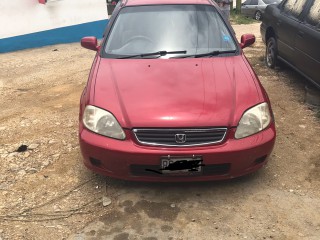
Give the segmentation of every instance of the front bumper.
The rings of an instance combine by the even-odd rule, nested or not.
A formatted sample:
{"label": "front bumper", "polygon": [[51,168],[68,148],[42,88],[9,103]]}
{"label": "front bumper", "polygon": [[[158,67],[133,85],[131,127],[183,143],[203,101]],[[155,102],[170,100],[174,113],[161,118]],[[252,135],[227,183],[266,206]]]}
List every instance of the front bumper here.
{"label": "front bumper", "polygon": [[[79,139],[81,151],[84,159],[84,163],[86,167],[95,172],[108,176],[125,180],[148,181],[166,182],[175,181],[200,181],[228,179],[248,174],[257,170],[266,164],[269,156],[274,146],[276,133],[273,122],[269,128],[259,133],[243,139],[238,140],[234,139],[234,133],[235,129],[230,129],[225,141],[221,144],[198,147],[185,147],[181,148],[173,147],[155,147],[139,145],[135,140],[131,131],[127,130],[126,133],[127,139],[123,141],[112,139],[92,133],[86,129],[80,129]],[[156,173],[145,169],[160,169],[161,157],[169,155],[172,156],[202,156],[204,165],[202,174],[183,175],[175,176]]]}

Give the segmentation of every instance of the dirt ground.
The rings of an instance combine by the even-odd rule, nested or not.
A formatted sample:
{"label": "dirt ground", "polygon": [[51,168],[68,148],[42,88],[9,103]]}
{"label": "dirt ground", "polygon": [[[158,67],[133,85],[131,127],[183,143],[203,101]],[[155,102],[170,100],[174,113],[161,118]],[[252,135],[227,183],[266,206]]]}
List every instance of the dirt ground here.
{"label": "dirt ground", "polygon": [[[304,79],[290,69],[276,70],[267,69],[263,64],[264,48],[257,24],[234,26],[238,38],[244,33],[255,33],[257,40],[254,46],[245,49],[245,53],[267,91],[271,100],[275,116],[278,136],[274,151],[267,166],[256,173],[245,177],[228,181],[199,183],[180,183],[170,184],[126,182],[103,177],[90,172],[83,166],[77,136],[79,97],[85,85],[94,55],[93,51],[85,50],[77,44],[58,45],[0,55],[0,100],[1,104],[0,123],[0,239],[121,239],[170,240],[188,239],[320,239],[320,121],[315,114],[304,102]],[[22,145],[26,145],[28,150],[23,149]],[[15,151],[20,147],[21,152]]]}

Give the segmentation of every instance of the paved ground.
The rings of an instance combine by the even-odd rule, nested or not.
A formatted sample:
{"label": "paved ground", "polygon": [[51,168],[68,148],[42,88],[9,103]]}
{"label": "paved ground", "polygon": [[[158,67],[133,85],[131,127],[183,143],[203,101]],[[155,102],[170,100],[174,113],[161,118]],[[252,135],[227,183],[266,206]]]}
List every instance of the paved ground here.
{"label": "paved ground", "polygon": [[[102,177],[90,172],[83,167],[77,139],[77,120],[79,98],[86,81],[93,57],[94,52],[79,48],[79,44],[60,45],[0,55],[0,100],[2,108],[0,114],[0,239],[146,239],[151,240],[173,239],[320,239],[320,121],[304,102],[304,79],[289,69],[273,71],[266,68],[263,63],[264,49],[259,32],[259,24],[234,26],[239,38],[243,32],[256,33],[257,43],[252,47],[245,49],[246,56],[252,64],[270,97],[275,114],[278,132],[277,142],[269,164],[259,172],[243,178],[220,182],[167,184],[152,184],[125,182]],[[15,152],[22,145],[27,145],[27,151]]]}

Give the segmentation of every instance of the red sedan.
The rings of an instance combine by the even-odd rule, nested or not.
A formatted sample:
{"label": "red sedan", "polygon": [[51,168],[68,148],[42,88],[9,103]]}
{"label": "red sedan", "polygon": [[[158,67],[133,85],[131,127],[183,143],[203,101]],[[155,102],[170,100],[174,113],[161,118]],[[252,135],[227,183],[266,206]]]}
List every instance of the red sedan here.
{"label": "red sedan", "polygon": [[97,51],[88,80],[80,100],[79,129],[80,144],[85,166],[93,171],[116,178],[143,181],[197,181],[227,179],[236,177],[253,172],[265,165],[274,145],[276,133],[272,110],[268,96],[244,55],[241,49],[254,43],[255,37],[250,34],[243,35],[239,45],[229,24],[225,22],[216,4],[206,0],[167,0],[163,1],[133,0],[125,0],[118,3],[106,29],[102,43],[98,46],[96,37],[84,37],[81,42],[83,47]]}

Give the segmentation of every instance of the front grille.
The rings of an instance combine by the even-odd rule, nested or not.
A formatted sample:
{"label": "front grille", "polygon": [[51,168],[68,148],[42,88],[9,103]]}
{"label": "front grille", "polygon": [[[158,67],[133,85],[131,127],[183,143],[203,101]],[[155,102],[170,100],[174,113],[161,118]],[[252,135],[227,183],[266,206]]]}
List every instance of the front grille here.
{"label": "front grille", "polygon": [[[161,171],[159,166],[155,165],[130,165],[130,170],[132,175],[137,176],[149,176],[162,177],[166,177],[169,175],[165,174],[161,174]],[[201,174],[185,175],[179,175],[183,177],[186,176],[206,176],[225,175],[229,173],[231,164],[227,163],[223,164],[220,164],[206,165],[202,167],[203,169]]]}
{"label": "front grille", "polygon": [[222,142],[226,134],[227,130],[226,128],[211,128],[207,129],[134,129],[133,131],[139,143],[147,145],[172,146],[197,146],[218,143]]}

